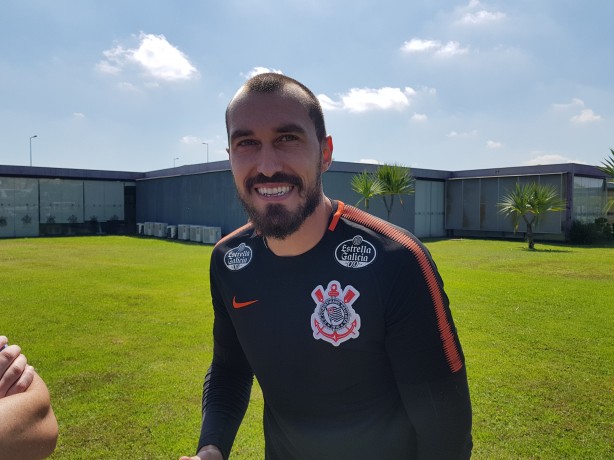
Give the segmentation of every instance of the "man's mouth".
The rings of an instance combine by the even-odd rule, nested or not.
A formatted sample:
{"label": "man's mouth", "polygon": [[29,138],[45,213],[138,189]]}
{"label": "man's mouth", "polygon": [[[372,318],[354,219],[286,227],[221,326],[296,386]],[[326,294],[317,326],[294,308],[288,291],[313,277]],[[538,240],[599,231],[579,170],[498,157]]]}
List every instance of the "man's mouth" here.
{"label": "man's mouth", "polygon": [[259,195],[266,197],[276,197],[285,195],[291,192],[294,187],[292,186],[279,186],[275,187],[256,187],[256,190]]}

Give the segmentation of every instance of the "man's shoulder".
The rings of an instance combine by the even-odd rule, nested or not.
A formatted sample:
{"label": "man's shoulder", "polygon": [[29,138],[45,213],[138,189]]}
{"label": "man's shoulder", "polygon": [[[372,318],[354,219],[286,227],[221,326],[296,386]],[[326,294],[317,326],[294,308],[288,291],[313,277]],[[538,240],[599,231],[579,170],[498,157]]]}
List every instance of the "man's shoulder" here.
{"label": "man's shoulder", "polygon": [[385,252],[389,256],[393,254],[398,255],[402,259],[408,260],[406,255],[411,254],[410,259],[417,260],[431,260],[431,256],[428,250],[420,240],[408,230],[393,224],[383,219],[350,205],[343,205],[340,214],[340,220],[354,229],[363,231],[379,243],[379,248]]}
{"label": "man's shoulder", "polygon": [[367,212],[350,205],[343,205],[340,214],[340,219],[353,227],[363,229],[374,234],[380,238],[386,240],[391,240],[405,246],[411,242],[419,243],[418,238],[414,236],[411,232],[406,229],[393,224],[381,218],[375,216]]}
{"label": "man's shoulder", "polygon": [[254,226],[249,222],[244,225],[236,229],[230,233],[224,236],[218,241],[213,249],[214,253],[225,252],[235,247],[240,246],[242,242],[244,243],[254,236]]}

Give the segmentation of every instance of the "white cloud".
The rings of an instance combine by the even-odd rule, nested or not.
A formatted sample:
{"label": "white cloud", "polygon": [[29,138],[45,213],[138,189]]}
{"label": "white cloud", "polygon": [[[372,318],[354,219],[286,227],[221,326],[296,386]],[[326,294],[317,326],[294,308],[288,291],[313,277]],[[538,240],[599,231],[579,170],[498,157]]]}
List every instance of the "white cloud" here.
{"label": "white cloud", "polygon": [[372,159],[361,159],[360,158],[359,163],[366,164],[381,164],[378,160]]}
{"label": "white cloud", "polygon": [[474,130],[467,132],[463,132],[451,131],[447,136],[451,138],[460,138],[473,137],[477,135],[479,131],[475,130]]}
{"label": "white cloud", "polygon": [[473,13],[465,13],[459,21],[460,24],[477,25],[495,22],[499,21],[505,18],[507,14],[500,12],[491,12],[483,10]]}
{"label": "white cloud", "polygon": [[[96,68],[102,73],[104,73],[112,75],[116,75],[120,73],[121,71],[121,67],[112,64],[108,61],[100,61],[97,65],[96,63]],[[106,51],[102,52],[108,60],[110,58],[106,55],[110,50]]]}
{"label": "white cloud", "polygon": [[539,152],[533,152],[538,155],[523,164],[528,166],[535,165],[559,164],[564,163],[579,163],[583,164],[586,162],[579,160],[573,160],[558,154],[547,154]]}
{"label": "white cloud", "polygon": [[580,107],[584,107],[584,101],[578,98],[573,98],[571,102],[569,103],[555,103],[553,104],[553,108],[557,110],[563,110]]}
{"label": "white cloud", "polygon": [[117,85],[120,90],[129,91],[138,91],[136,87],[131,83],[123,81],[123,82],[118,83]]}
{"label": "white cloud", "polygon": [[329,97],[325,95],[319,95],[318,97],[324,109],[331,110],[346,110],[350,112],[364,112],[372,110],[402,110],[410,106],[411,98],[416,95],[416,91],[409,87],[403,89],[399,88],[384,87],[379,89],[363,88],[352,88],[347,93],[340,95],[340,101],[334,101]]}
{"label": "white cloud", "polygon": [[498,149],[503,147],[503,144],[499,142],[491,140],[488,140],[486,144],[489,149]]}
{"label": "white cloud", "polygon": [[411,118],[412,121],[417,122],[424,122],[428,121],[428,117],[426,114],[422,114],[414,113],[414,114]]}
{"label": "white cloud", "polygon": [[380,109],[384,110],[391,109],[402,109],[409,106],[410,102],[407,93],[399,88],[384,87],[379,89],[359,88],[352,88],[347,94],[342,97],[344,107],[353,112],[363,112],[372,109]]}
{"label": "white cloud", "polygon": [[601,116],[597,115],[590,109],[583,109],[579,115],[573,116],[570,120],[574,123],[590,123],[599,121],[603,118]]}
{"label": "white cloud", "polygon": [[204,141],[202,139],[196,136],[183,136],[181,139],[181,143],[190,145],[193,144],[200,144]]}
{"label": "white cloud", "polygon": [[175,80],[184,80],[193,78],[198,74],[197,70],[190,62],[183,52],[169,43],[163,35],[140,34],[141,43],[138,49],[133,52],[133,59],[146,69],[157,79],[172,81]]}
{"label": "white cloud", "polygon": [[462,48],[459,42],[451,41],[439,48],[435,53],[436,55],[445,57],[449,57],[457,55],[467,54],[469,52],[469,48]]}
{"label": "white cloud", "polygon": [[589,108],[584,108],[585,104],[583,100],[578,98],[574,98],[568,103],[556,103],[552,104],[553,109],[559,112],[569,111],[574,110],[581,109],[579,114],[574,115],[570,119],[571,123],[582,124],[591,123],[601,121],[602,117],[599,115],[595,114],[593,110]]}
{"label": "white cloud", "polygon": [[488,11],[484,9],[477,10],[482,6],[479,0],[470,0],[469,4],[464,7],[457,8],[456,12],[461,16],[457,23],[467,25],[479,25],[501,21],[506,18],[506,14],[499,11]]}
{"label": "white cloud", "polygon": [[245,74],[241,74],[247,79],[249,79],[257,75],[265,73],[272,73],[283,74],[282,70],[271,69],[264,67],[255,67]]}
{"label": "white cloud", "polygon": [[86,118],[85,114],[80,112],[75,112],[72,114],[74,118],[82,119]]}
{"label": "white cloud", "polygon": [[324,111],[325,110],[333,110],[342,109],[344,105],[340,102],[336,102],[331,99],[331,98],[324,94],[319,94],[317,97]]}
{"label": "white cloud", "polygon": [[437,56],[446,57],[451,57],[457,55],[465,54],[469,52],[469,48],[461,46],[459,42],[451,41],[445,44],[437,40],[425,40],[414,38],[409,41],[404,42],[400,50],[408,54],[425,53],[431,53]]}
{"label": "white cloud", "polygon": [[171,81],[189,80],[198,77],[198,72],[183,52],[168,42],[164,35],[145,34],[141,32],[138,38],[139,42],[136,48],[126,48],[120,44],[108,50],[103,51],[104,60],[100,61],[96,67],[100,72],[113,75],[117,75],[131,68],[137,68],[144,71],[146,75],[156,80]]}
{"label": "white cloud", "polygon": [[412,53],[425,52],[433,50],[433,51],[441,47],[441,42],[434,40],[425,40],[414,38],[409,41],[404,42],[403,47],[402,45],[401,50],[408,53]]}

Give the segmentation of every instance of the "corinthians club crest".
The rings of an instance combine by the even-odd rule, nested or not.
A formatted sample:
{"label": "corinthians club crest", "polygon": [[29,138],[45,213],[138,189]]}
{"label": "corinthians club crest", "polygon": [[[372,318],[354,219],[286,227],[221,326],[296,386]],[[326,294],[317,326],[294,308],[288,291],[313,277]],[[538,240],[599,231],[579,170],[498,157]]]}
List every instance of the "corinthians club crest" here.
{"label": "corinthians club crest", "polygon": [[339,281],[331,281],[325,290],[321,285],[313,290],[312,297],[316,303],[316,307],[311,317],[311,324],[314,338],[323,340],[330,343],[334,346],[338,346],[342,343],[348,340],[359,336],[360,323],[360,316],[353,310],[352,305],[360,295],[358,291],[350,285],[346,286],[342,291]]}

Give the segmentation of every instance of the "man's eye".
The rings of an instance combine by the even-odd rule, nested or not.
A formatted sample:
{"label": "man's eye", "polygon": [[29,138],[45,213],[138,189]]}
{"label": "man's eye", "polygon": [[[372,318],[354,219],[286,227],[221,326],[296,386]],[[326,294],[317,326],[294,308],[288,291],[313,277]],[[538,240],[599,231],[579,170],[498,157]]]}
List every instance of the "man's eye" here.
{"label": "man's eye", "polygon": [[237,145],[238,147],[245,146],[252,146],[257,144],[257,142],[253,140],[249,139],[245,139],[238,142],[237,141]]}
{"label": "man's eye", "polygon": [[298,139],[298,137],[294,135],[291,134],[288,134],[280,136],[278,140],[282,142],[294,141]]}

